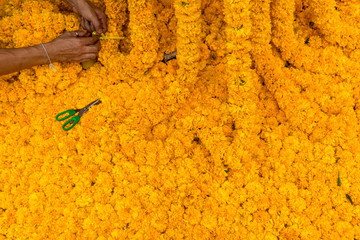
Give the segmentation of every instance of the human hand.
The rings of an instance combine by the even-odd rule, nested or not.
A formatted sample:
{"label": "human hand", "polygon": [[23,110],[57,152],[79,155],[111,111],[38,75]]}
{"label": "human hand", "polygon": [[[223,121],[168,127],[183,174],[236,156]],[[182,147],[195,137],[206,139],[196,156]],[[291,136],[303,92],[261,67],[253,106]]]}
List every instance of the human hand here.
{"label": "human hand", "polygon": [[97,36],[90,37],[88,32],[86,31],[77,31],[79,37],[76,36],[76,32],[66,32],[57,38],[52,41],[48,43],[44,44],[47,50],[51,60],[59,62],[83,62],[92,60],[96,58],[101,47],[100,44],[99,37]]}
{"label": "human hand", "polygon": [[104,33],[108,30],[107,29],[106,17],[103,11],[95,7],[90,3],[86,0],[69,0],[69,2],[73,7],[74,12],[75,12],[82,17],[81,23],[82,27],[90,32]]}

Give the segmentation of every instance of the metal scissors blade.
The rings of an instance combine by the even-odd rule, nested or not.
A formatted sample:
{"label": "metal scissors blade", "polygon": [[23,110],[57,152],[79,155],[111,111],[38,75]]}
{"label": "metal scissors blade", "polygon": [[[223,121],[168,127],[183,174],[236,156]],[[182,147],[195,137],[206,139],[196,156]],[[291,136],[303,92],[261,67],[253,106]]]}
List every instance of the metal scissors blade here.
{"label": "metal scissors blade", "polygon": [[78,116],[80,117],[92,107],[92,106],[100,104],[101,102],[100,98],[92,102],[83,108],[79,110],[79,112]]}

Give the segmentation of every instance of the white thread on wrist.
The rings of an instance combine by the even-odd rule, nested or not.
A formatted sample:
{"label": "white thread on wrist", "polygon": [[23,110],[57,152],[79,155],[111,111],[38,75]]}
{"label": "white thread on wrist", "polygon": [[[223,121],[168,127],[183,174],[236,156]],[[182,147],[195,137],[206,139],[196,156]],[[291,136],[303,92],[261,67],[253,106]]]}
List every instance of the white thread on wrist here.
{"label": "white thread on wrist", "polygon": [[54,65],[52,63],[46,49],[41,41],[41,44],[47,56],[50,63],[49,66],[51,70],[55,73],[56,73],[56,69]]}

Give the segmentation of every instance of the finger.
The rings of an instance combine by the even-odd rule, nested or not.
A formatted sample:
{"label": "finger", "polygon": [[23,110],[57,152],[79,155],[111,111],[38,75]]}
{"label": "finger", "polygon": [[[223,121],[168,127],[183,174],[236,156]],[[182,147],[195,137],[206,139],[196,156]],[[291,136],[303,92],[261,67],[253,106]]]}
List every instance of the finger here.
{"label": "finger", "polygon": [[80,31],[78,31],[79,37],[83,37],[87,36],[89,32],[85,29],[86,30]]}
{"label": "finger", "polygon": [[98,53],[100,50],[101,49],[100,42],[97,42],[97,43],[93,45],[85,46],[85,52],[88,53]]}
{"label": "finger", "polygon": [[103,31],[106,32],[107,30],[107,21],[106,16],[100,9],[96,9],[96,12],[99,20],[102,26]]}
{"label": "finger", "polygon": [[84,62],[96,59],[98,55],[95,53],[89,53],[82,55],[79,61],[80,62]]}
{"label": "finger", "polygon": [[102,25],[98,18],[97,14],[95,12],[92,20],[91,18],[91,23],[92,23],[94,27],[96,32],[101,33],[103,33]]}
{"label": "finger", "polygon": [[90,22],[90,26],[93,33],[94,31],[97,32],[95,27],[92,22],[91,24]]}
{"label": "finger", "polygon": [[93,32],[93,30],[91,26],[91,22],[90,22],[86,20],[85,19],[85,24],[86,28],[89,32]]}
{"label": "finger", "polygon": [[78,33],[78,36],[81,37],[85,37],[88,33],[88,31],[86,30],[82,30],[84,31],[77,31],[71,32],[71,36],[76,37],[77,37],[76,33]]}
{"label": "finger", "polygon": [[101,24],[96,13],[92,8],[90,13],[86,19],[87,20],[94,26],[94,29],[93,30],[99,33],[103,33],[102,32]]}
{"label": "finger", "polygon": [[90,25],[90,23],[91,22],[87,21],[84,17],[81,22],[82,27],[85,29],[90,32],[93,32]]}
{"label": "finger", "polygon": [[86,29],[85,26],[85,20],[82,16],[81,21],[81,26],[85,29]]}
{"label": "finger", "polygon": [[99,54],[93,53],[88,53],[80,55],[75,58],[67,59],[65,59],[65,62],[84,62],[96,59],[98,55]]}
{"label": "finger", "polygon": [[94,45],[99,39],[99,37],[98,36],[94,36],[92,37],[84,37],[80,39],[79,39],[82,45],[88,46],[89,45]]}

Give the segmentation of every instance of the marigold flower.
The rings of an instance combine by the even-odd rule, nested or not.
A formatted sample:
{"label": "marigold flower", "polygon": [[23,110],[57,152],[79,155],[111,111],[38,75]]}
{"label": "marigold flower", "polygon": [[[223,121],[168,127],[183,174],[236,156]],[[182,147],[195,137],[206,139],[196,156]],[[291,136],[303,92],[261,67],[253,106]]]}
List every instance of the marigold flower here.
{"label": "marigold flower", "polygon": [[[123,40],[102,40],[98,62],[85,71],[79,63],[56,63],[57,73],[53,73],[47,66],[38,66],[0,77],[0,235],[0,239],[24,238],[105,239],[181,238],[262,239],[290,238],[319,239],[359,238],[359,163],[360,149],[358,116],[360,96],[358,52],[358,31],[353,29],[360,20],[356,1],[286,1],[282,0],[210,1],[158,1],[92,0],[93,5],[104,8],[108,19],[108,36],[125,36]],[[0,48],[25,47],[52,40],[63,32],[79,30],[79,19],[64,1],[0,0]],[[61,129],[61,122],[54,121],[56,114],[67,109],[80,108],[100,97],[102,103],[90,109],[75,128],[67,132]],[[178,56],[165,64],[162,60],[164,53],[176,51]],[[339,172],[342,181],[338,185]]]}

